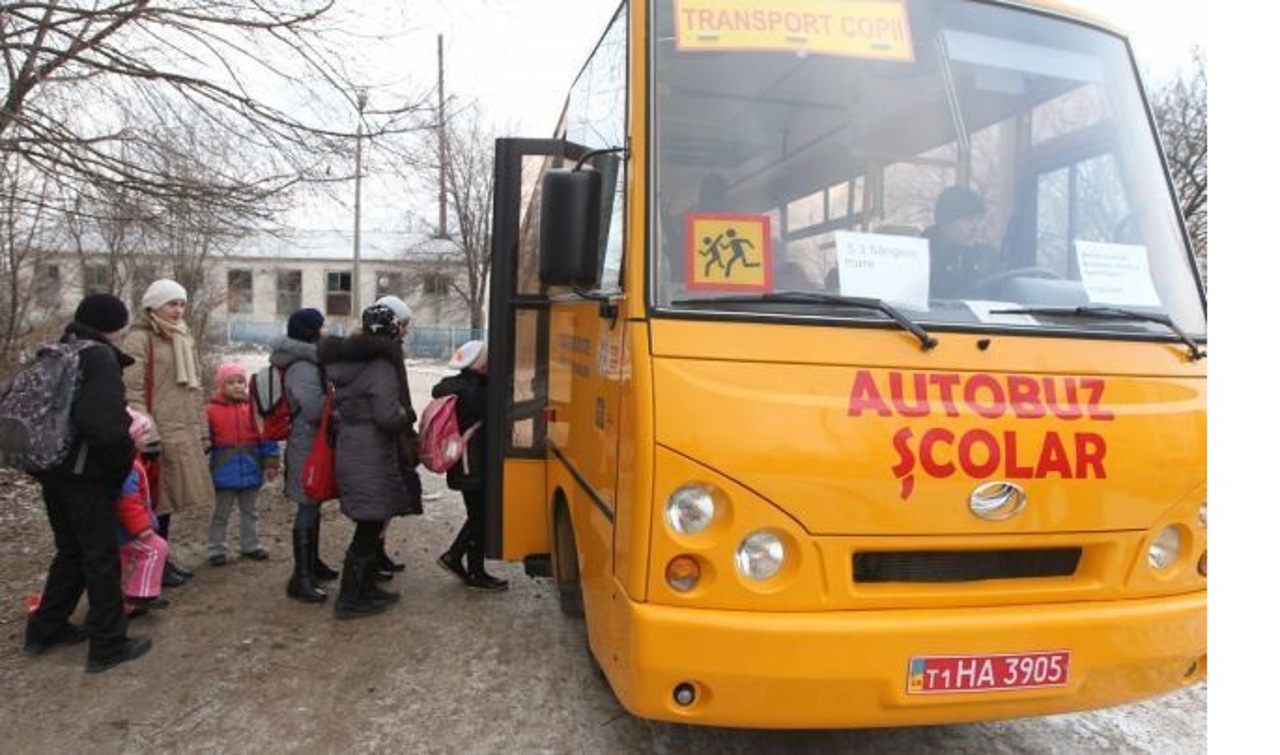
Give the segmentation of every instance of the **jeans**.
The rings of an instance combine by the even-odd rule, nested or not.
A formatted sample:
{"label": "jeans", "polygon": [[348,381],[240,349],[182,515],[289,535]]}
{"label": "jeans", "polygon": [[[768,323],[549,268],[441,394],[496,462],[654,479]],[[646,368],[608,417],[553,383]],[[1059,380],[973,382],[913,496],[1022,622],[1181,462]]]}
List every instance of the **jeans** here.
{"label": "jeans", "polygon": [[309,530],[319,525],[320,521],[320,504],[297,504],[297,508],[292,530],[297,531]]}
{"label": "jeans", "polygon": [[228,522],[233,504],[239,507],[239,547],[242,554],[252,553],[259,550],[261,546],[258,538],[257,527],[259,517],[256,505],[259,489],[254,487],[245,489],[221,489],[216,491],[215,503],[211,521],[208,547],[210,556],[226,555]]}

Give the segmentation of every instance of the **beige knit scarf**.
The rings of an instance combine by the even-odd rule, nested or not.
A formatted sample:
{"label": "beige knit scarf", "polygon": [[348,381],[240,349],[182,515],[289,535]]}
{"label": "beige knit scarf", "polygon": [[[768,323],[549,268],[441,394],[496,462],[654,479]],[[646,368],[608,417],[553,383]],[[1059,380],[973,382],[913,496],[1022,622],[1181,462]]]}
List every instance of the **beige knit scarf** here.
{"label": "beige knit scarf", "polygon": [[175,358],[175,374],[177,384],[196,388],[200,387],[199,372],[195,355],[194,341],[185,322],[171,323],[158,316],[153,312],[149,312],[150,320],[153,326],[160,335],[173,343]]}

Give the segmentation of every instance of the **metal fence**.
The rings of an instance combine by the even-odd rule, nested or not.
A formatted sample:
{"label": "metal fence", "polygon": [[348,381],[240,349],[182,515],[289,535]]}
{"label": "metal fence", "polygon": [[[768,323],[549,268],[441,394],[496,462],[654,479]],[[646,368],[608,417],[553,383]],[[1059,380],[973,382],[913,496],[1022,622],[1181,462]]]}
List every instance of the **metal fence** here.
{"label": "metal fence", "polygon": [[[414,327],[405,340],[405,355],[416,358],[447,359],[459,345],[469,340],[485,340],[487,330],[455,327]],[[227,323],[211,323],[209,329],[210,336],[223,331],[228,345],[251,345],[266,346],[269,340],[285,333],[284,324],[278,321],[264,322],[238,320]],[[346,335],[346,326],[341,323],[329,323],[330,335]]]}

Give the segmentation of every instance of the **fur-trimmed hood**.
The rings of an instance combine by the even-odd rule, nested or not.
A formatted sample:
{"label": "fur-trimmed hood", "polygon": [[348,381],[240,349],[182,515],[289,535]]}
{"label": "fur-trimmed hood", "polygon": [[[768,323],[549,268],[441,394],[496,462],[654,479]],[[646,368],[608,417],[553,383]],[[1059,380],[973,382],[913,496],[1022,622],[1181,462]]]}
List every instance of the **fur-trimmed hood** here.
{"label": "fur-trimmed hood", "polygon": [[326,336],[316,343],[316,355],[320,364],[327,365],[342,362],[369,362],[379,358],[398,363],[403,362],[404,358],[402,345],[399,341],[377,336],[361,335],[355,335],[348,337]]}

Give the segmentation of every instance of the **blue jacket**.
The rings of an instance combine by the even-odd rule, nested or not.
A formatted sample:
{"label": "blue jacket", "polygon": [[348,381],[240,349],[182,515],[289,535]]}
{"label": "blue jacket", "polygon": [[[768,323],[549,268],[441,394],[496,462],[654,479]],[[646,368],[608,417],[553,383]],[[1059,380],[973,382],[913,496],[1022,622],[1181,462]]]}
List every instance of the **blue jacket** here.
{"label": "blue jacket", "polygon": [[210,429],[210,470],[215,489],[244,489],[261,487],[264,479],[263,472],[265,468],[277,468],[279,463],[279,444],[275,441],[261,440],[249,401],[230,402],[219,394],[213,398],[206,411]]}

